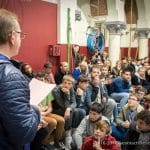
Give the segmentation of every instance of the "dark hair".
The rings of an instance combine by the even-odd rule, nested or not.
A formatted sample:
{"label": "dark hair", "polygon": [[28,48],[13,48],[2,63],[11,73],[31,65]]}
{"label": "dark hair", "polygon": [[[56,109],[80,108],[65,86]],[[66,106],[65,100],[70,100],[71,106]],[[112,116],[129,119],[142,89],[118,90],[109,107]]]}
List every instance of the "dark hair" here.
{"label": "dark hair", "polygon": [[80,75],[77,81],[77,85],[79,82],[83,83],[84,82],[88,82],[89,80],[89,78],[85,75]]}
{"label": "dark hair", "polygon": [[122,70],[122,73],[125,74],[126,72],[130,72],[131,74],[131,70],[128,68],[126,68]]}
{"label": "dark hair", "polygon": [[148,110],[145,110],[141,111],[141,112],[137,114],[137,121],[139,119],[143,121],[148,125],[150,125],[150,111]]}
{"label": "dark hair", "polygon": [[96,102],[91,105],[89,110],[92,111],[99,113],[103,113],[102,112],[104,108],[103,104],[101,104]]}
{"label": "dark hair", "polygon": [[95,68],[99,70],[100,72],[100,69],[98,65],[93,65],[90,69],[90,73],[94,70],[92,69],[96,69]]}
{"label": "dark hair", "polygon": [[52,67],[52,63],[50,62],[44,64],[44,68],[51,68]]}
{"label": "dark hair", "polygon": [[141,86],[136,86],[135,91],[135,93],[140,94],[138,93],[143,92],[146,96],[147,92],[147,89]]}
{"label": "dark hair", "polygon": [[45,73],[43,72],[38,72],[35,76],[35,78],[44,78],[45,77]]}

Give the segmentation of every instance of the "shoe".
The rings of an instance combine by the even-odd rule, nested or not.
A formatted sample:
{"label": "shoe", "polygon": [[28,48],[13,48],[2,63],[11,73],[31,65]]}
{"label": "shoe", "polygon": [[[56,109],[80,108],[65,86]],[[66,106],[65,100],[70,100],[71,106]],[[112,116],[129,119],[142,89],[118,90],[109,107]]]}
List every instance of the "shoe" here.
{"label": "shoe", "polygon": [[70,136],[69,136],[65,138],[65,145],[67,149],[67,150],[71,150],[72,137]]}
{"label": "shoe", "polygon": [[55,146],[57,148],[61,148],[61,143],[59,142],[54,142],[53,146]]}
{"label": "shoe", "polygon": [[64,144],[61,142],[54,142],[53,146],[60,150],[66,150]]}

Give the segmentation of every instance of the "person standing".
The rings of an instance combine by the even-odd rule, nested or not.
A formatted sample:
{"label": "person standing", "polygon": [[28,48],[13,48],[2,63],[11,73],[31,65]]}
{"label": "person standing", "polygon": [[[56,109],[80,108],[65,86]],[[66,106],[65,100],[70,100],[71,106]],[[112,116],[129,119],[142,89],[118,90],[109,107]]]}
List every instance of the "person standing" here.
{"label": "person standing", "polygon": [[11,63],[11,57],[15,56],[19,53],[19,49],[21,44],[21,40],[26,35],[21,31],[17,16],[13,13],[4,9],[0,9],[0,98],[0,136],[0,150],[21,150],[26,143],[29,143],[33,140],[38,128],[40,121],[40,114],[39,110],[35,107],[30,105],[29,101],[30,95],[29,83],[22,73]]}

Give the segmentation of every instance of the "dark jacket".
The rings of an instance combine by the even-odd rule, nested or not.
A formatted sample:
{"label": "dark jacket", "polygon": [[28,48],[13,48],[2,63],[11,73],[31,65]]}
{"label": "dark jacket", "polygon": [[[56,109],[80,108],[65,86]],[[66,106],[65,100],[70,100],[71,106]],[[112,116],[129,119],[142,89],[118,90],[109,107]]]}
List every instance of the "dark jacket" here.
{"label": "dark jacket", "polygon": [[70,89],[70,95],[65,94],[61,89],[60,85],[57,85],[52,91],[53,97],[54,95],[54,100],[52,101],[53,109],[53,113],[55,113],[60,115],[64,115],[64,113],[67,107],[73,108],[72,109],[76,107],[75,93],[73,88]]}
{"label": "dark jacket", "polygon": [[107,90],[104,84],[103,86],[100,82],[99,87],[99,88],[94,86],[93,83],[90,82],[88,88],[87,87],[87,92],[90,98],[90,102],[94,102],[96,100],[99,90],[100,87],[101,97],[101,98],[102,104],[105,96],[106,100],[108,100],[108,97]]}
{"label": "dark jacket", "polygon": [[37,131],[37,127],[39,123],[40,119],[40,115],[38,109],[31,107],[29,103],[30,96],[29,85],[28,81],[26,79],[18,69],[14,67],[7,57],[5,58],[2,54],[2,57],[0,57],[0,150],[21,150],[24,144],[29,143],[32,141]]}
{"label": "dark jacket", "polygon": [[56,85],[57,84],[58,85],[62,83],[63,77],[65,75],[71,75],[70,72],[62,73],[61,69],[59,69],[56,73],[54,77]]}
{"label": "dark jacket", "polygon": [[131,83],[128,82],[122,79],[122,77],[118,77],[116,78],[112,81],[111,88],[109,89],[111,89],[110,93],[120,93],[125,92],[129,93],[129,90],[131,86]]}

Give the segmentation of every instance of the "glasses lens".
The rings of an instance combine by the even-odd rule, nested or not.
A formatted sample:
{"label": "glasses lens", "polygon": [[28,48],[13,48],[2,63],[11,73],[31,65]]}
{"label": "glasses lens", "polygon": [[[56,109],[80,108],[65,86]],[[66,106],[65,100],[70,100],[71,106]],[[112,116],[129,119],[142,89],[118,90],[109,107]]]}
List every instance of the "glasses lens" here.
{"label": "glasses lens", "polygon": [[15,32],[19,34],[20,34],[20,38],[23,39],[25,38],[26,34],[27,33],[16,31]]}
{"label": "glasses lens", "polygon": [[25,38],[26,34],[22,32],[20,34],[20,38],[23,39]]}

